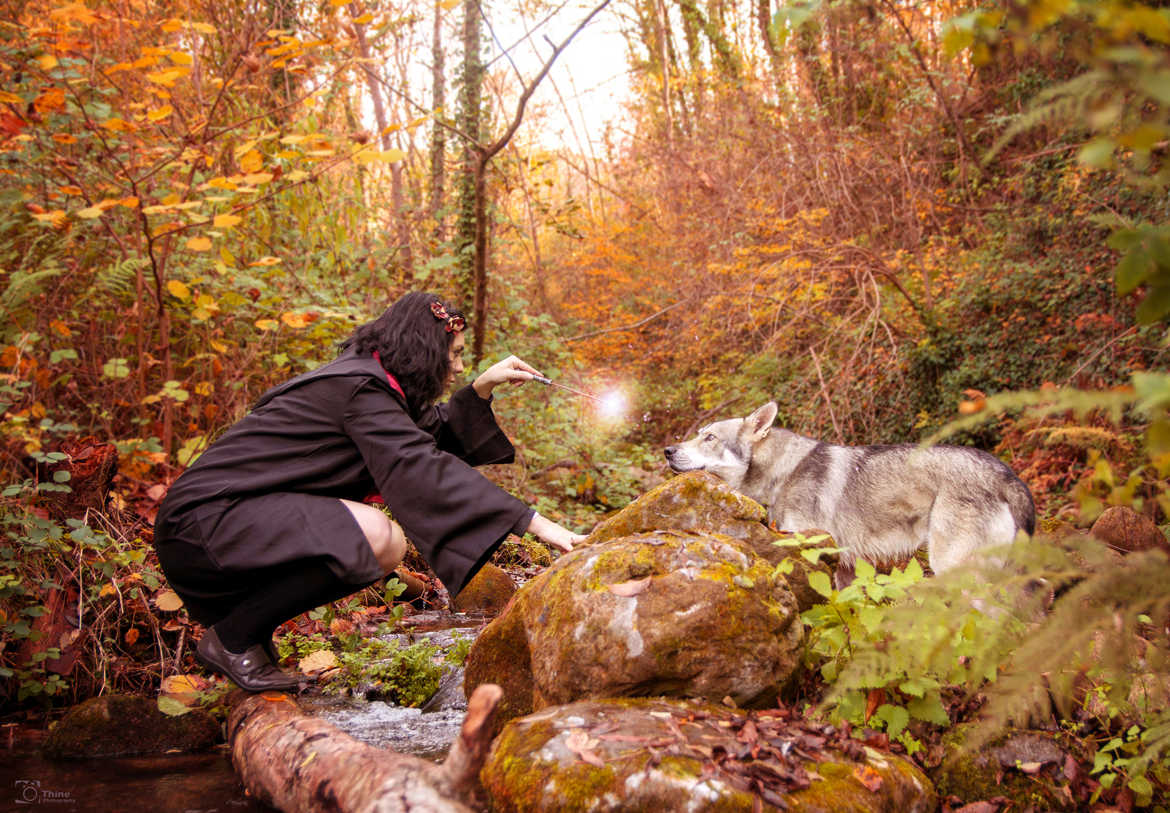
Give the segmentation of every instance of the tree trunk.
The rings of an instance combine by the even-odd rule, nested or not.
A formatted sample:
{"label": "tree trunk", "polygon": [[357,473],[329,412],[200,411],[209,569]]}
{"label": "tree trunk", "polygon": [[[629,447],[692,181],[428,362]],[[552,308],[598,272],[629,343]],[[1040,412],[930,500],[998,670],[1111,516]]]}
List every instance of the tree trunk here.
{"label": "tree trunk", "polygon": [[[393,148],[381,87],[381,79],[375,68],[365,34],[365,24],[354,22],[353,27],[368,91],[370,96],[379,132],[379,145],[384,152]],[[391,167],[391,205],[394,221],[394,230],[397,240],[397,253],[400,259],[404,282],[409,283],[413,275],[413,259],[410,243],[409,226],[405,218],[402,167],[401,162],[395,162]],[[351,3],[349,8],[352,17],[356,20],[361,14],[361,10],[356,3]]]}
{"label": "tree trunk", "polygon": [[434,118],[430,153],[431,163],[429,207],[433,223],[433,236],[437,244],[446,238],[442,214],[445,180],[446,128],[438,118],[448,119],[446,110],[445,61],[442,38],[442,0],[436,0],[434,7],[434,16],[432,38],[432,106]]}
{"label": "tree trunk", "polygon": [[[480,48],[481,28],[479,4],[474,0],[464,0],[462,40],[464,54],[460,83],[458,128],[462,142],[461,156],[457,186],[458,208],[454,246],[457,257],[457,300],[464,310],[474,305],[475,289],[475,273],[479,201],[478,173],[483,172],[482,149],[480,143],[483,66]],[[472,326],[474,336],[481,335],[484,326],[475,320]]]}
{"label": "tree trunk", "polygon": [[493,684],[483,684],[473,692],[462,728],[445,761],[440,766],[420,758],[370,746],[353,739],[329,723],[303,715],[290,695],[278,693],[251,695],[233,707],[228,723],[228,735],[235,769],[249,793],[261,801],[287,813],[291,811],[405,811],[409,813],[468,813],[478,807],[478,774],[491,742],[492,720],[503,690]]}

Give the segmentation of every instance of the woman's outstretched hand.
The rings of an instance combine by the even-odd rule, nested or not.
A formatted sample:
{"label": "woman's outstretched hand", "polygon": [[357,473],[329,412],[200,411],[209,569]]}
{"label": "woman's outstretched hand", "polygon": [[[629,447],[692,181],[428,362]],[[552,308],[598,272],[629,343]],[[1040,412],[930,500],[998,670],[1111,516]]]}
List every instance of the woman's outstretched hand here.
{"label": "woman's outstretched hand", "polygon": [[495,387],[506,382],[521,383],[528,381],[540,374],[536,369],[517,357],[513,355],[491,366],[476,378],[472,385],[477,394],[482,398],[486,400],[490,398]]}
{"label": "woman's outstretched hand", "polygon": [[527,531],[549,544],[567,552],[573,549],[574,544],[586,539],[585,535],[577,534],[550,520],[537,513],[533,517]]}

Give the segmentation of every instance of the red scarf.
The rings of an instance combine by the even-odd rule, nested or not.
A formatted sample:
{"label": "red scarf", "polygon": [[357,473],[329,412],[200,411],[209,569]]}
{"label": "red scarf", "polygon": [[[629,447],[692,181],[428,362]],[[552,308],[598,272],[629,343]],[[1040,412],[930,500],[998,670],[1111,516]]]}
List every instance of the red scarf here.
{"label": "red scarf", "polygon": [[[407,399],[405,393],[397,380],[387,371],[383,368],[390,386],[405,399]],[[379,353],[375,350],[372,354],[373,357],[382,367]]]}

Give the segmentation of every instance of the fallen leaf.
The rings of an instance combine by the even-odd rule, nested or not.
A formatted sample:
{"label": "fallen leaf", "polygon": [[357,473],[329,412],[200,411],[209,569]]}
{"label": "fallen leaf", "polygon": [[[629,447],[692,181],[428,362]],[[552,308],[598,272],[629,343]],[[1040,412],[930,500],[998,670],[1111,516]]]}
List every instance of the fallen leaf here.
{"label": "fallen leaf", "polygon": [[155,605],[160,611],[171,612],[176,611],[183,606],[183,601],[173,590],[165,589],[155,595]]}
{"label": "fallen leaf", "polygon": [[331,650],[317,650],[299,661],[299,668],[304,674],[309,675],[318,674],[341,665]]}
{"label": "fallen leaf", "polygon": [[125,633],[124,638],[125,643],[132,646],[138,639],[140,636],[140,631],[136,628],[131,628]]}
{"label": "fallen leaf", "polygon": [[623,597],[631,597],[639,594],[644,591],[650,583],[652,577],[646,577],[641,579],[631,580],[620,583],[609,585],[608,590],[615,595]]}
{"label": "fallen leaf", "polygon": [[567,749],[576,755],[583,761],[595,767],[604,767],[605,763],[593,750],[600,744],[599,740],[591,737],[582,729],[573,729],[565,739],[565,745]]}
{"label": "fallen leaf", "polygon": [[869,790],[876,793],[882,786],[882,777],[875,769],[868,765],[858,765],[853,770],[853,776]]}

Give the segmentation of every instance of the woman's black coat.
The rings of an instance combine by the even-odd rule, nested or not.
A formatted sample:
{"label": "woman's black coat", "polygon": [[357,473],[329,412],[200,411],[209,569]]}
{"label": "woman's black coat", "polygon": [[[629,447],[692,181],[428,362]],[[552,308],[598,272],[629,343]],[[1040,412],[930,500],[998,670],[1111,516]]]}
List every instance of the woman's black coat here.
{"label": "woman's black coat", "polygon": [[489,403],[468,386],[455,392],[449,402],[432,407],[417,423],[408,415],[405,400],[377,361],[350,351],[334,361],[272,389],[260,398],[253,410],[212,445],[172,486],[156,520],[156,537],[164,536],[191,511],[199,518],[208,555],[223,570],[246,570],[310,556],[326,556],[338,577],[358,585],[383,576],[363,536],[346,533],[320,551],[321,541],[308,533],[286,534],[280,539],[257,539],[255,534],[214,533],[219,517],[252,495],[296,493],[358,500],[379,493],[413,544],[452,593],[459,591],[510,532],[523,533],[532,518],[533,510],[486,479],[471,466],[513,462],[514,448],[497,424]]}

